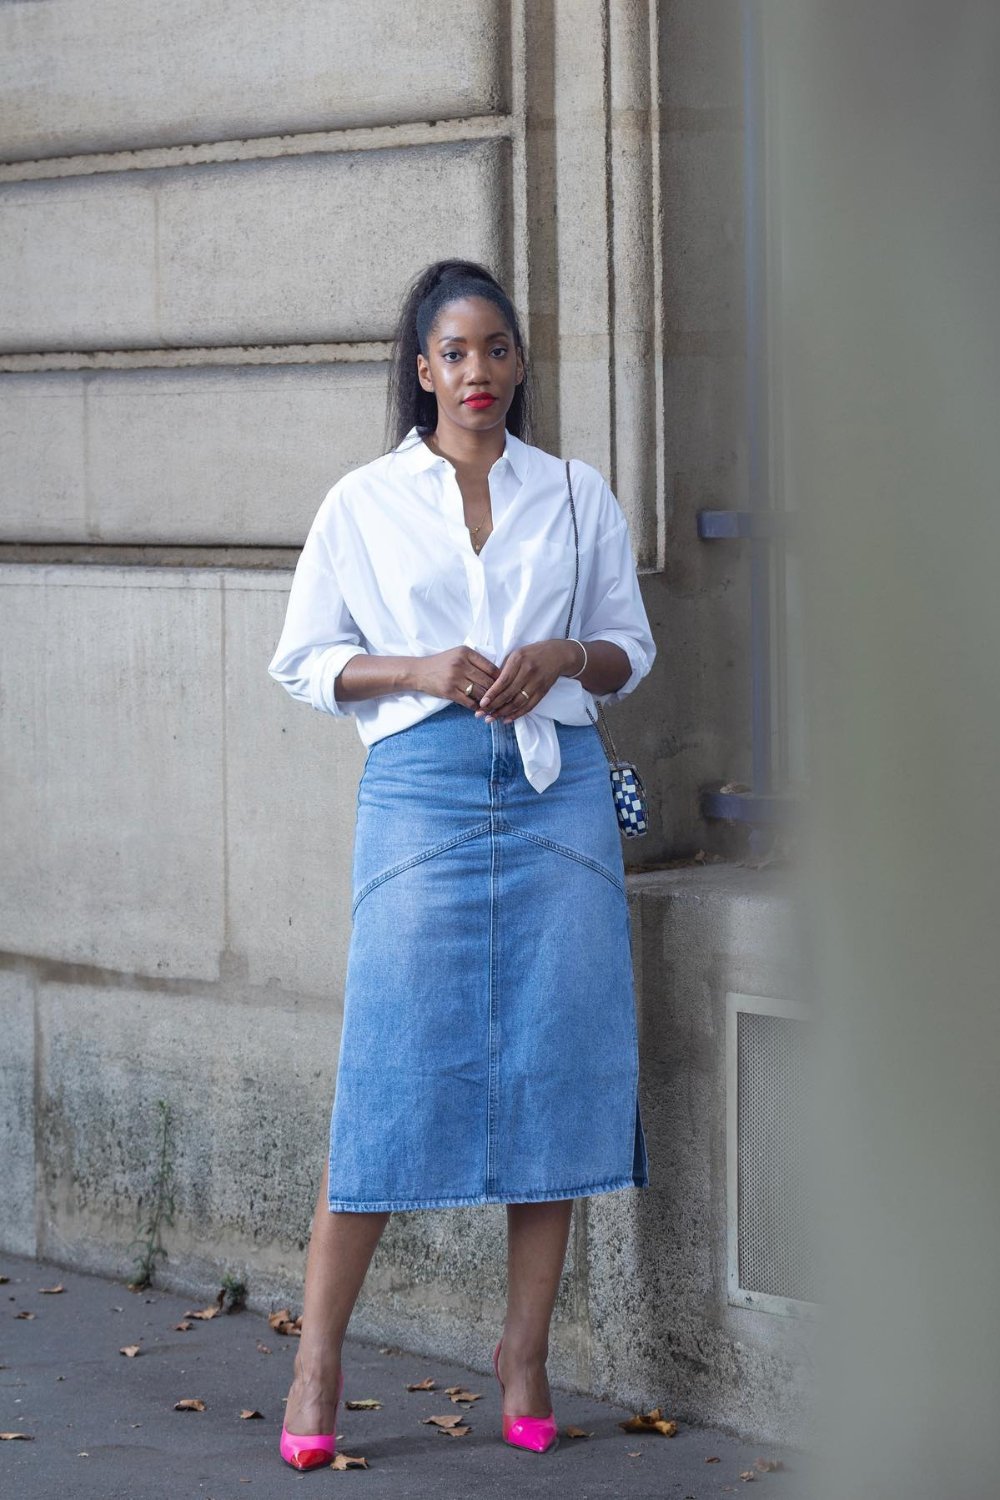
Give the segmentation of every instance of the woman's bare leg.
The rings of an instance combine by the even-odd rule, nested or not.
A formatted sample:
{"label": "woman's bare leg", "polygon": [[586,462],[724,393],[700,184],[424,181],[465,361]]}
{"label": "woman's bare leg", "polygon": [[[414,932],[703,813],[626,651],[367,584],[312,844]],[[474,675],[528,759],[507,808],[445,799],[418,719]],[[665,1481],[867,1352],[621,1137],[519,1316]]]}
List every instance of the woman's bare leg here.
{"label": "woman's bare leg", "polygon": [[507,1308],[499,1366],[505,1389],[503,1410],[510,1415],[547,1416],[553,1406],[545,1369],[548,1352],[550,1323],[566,1253],[574,1199],[541,1202],[507,1205],[508,1239],[508,1277]]}
{"label": "woman's bare leg", "polygon": [[313,1219],[307,1258],[301,1336],[295,1358],[293,1382],[286,1402],[284,1420],[289,1431],[299,1435],[333,1432],[343,1342],[348,1323],[378,1241],[390,1216],[389,1212],[331,1212],[327,1207],[328,1161],[324,1168]]}

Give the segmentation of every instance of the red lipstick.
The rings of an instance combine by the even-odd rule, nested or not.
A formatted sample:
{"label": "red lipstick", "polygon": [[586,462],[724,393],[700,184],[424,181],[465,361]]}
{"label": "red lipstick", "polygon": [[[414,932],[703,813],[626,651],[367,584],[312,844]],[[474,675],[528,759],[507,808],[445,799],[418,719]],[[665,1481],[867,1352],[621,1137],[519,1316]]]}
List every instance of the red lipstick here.
{"label": "red lipstick", "polygon": [[494,403],[496,399],[494,396],[484,393],[465,398],[463,403],[471,407],[484,409]]}

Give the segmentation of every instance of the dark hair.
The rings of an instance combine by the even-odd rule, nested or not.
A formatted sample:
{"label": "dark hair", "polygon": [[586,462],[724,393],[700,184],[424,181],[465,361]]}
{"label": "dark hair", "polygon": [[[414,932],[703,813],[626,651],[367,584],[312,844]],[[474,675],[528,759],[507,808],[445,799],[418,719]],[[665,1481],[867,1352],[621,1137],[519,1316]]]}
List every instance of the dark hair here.
{"label": "dark hair", "polygon": [[465,297],[484,297],[496,304],[509,327],[523,363],[524,377],[517,386],[505,420],[507,429],[522,440],[530,443],[532,398],[526,351],[515,309],[501,285],[484,265],[469,261],[451,259],[434,262],[417,275],[408,288],[402,302],[394,336],[387,399],[385,437],[386,451],[396,447],[414,426],[422,434],[435,430],[438,416],[436,396],[419,385],[416,361],[418,351],[428,357],[427,338],[442,307]]}

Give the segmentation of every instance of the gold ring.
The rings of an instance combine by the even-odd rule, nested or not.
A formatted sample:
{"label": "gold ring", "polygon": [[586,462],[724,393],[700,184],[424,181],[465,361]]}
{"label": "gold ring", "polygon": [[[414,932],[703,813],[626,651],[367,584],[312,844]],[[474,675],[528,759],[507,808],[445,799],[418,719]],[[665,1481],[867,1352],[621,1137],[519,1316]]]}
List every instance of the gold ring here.
{"label": "gold ring", "polygon": [[465,695],[470,696],[472,695],[474,683],[470,682],[465,690]]}
{"label": "gold ring", "polygon": [[522,695],[526,697],[526,698],[530,698],[530,694],[525,690],[521,690]]}

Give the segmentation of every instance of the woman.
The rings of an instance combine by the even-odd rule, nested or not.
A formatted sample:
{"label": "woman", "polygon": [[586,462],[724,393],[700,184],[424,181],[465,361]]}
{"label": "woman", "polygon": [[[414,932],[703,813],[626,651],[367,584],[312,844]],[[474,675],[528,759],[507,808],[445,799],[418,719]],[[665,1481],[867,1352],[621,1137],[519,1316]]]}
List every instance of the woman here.
{"label": "woman", "polygon": [[476,263],[444,260],[425,269],[405,297],[394,346],[388,406],[390,452],[344,475],[320,505],[295,570],[283,631],[268,670],[294,697],[335,716],[352,715],[369,750],[358,790],[353,869],[353,921],[329,1145],[308,1251],[302,1332],[280,1448],[296,1468],[329,1463],[334,1452],[343,1337],[374,1250],[391,1211],[504,1202],[508,1221],[508,1308],[493,1364],[502,1389],[502,1436],[515,1446],[548,1452],[558,1440],[545,1369],[551,1316],[565,1255],[574,1198],[648,1183],[646,1149],[637,1096],[638,1058],[629,926],[620,839],[605,754],[587,706],[621,699],[646,675],[655,655],[624,516],[599,471],[577,460],[571,466],[579,543],[579,575],[565,464],[529,442],[529,376],[517,313],[491,272]]}

